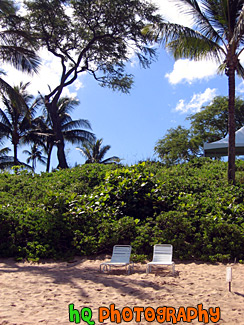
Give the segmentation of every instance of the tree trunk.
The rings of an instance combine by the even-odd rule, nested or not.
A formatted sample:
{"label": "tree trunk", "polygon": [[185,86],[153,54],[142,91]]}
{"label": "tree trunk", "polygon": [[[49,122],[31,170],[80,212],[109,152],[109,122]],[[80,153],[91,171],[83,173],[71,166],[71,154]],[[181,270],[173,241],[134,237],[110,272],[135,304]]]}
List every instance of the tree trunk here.
{"label": "tree trunk", "polygon": [[48,150],[48,155],[47,159],[46,172],[49,172],[50,168],[51,155],[52,151],[53,145],[50,145],[50,148]]}
{"label": "tree trunk", "polygon": [[228,71],[228,75],[229,97],[229,111],[228,122],[229,136],[228,157],[228,182],[234,184],[235,184],[235,69],[234,64],[230,64]]}
{"label": "tree trunk", "polygon": [[52,103],[46,103],[46,106],[51,118],[53,127],[54,136],[55,140],[55,144],[57,147],[57,151],[58,163],[59,161],[58,167],[64,169],[68,168],[68,166],[65,155],[64,148],[64,140],[62,132],[60,122],[59,124],[58,110],[57,106],[55,102],[50,102]]}
{"label": "tree trunk", "polygon": [[62,140],[61,141],[61,136],[59,135],[58,134],[57,147],[57,154],[59,163],[58,167],[61,168],[68,168],[68,164],[67,163],[65,154],[64,149],[64,140],[62,135]]}
{"label": "tree trunk", "polygon": [[14,143],[13,146],[14,144],[14,165],[18,165],[17,150],[17,144]]}

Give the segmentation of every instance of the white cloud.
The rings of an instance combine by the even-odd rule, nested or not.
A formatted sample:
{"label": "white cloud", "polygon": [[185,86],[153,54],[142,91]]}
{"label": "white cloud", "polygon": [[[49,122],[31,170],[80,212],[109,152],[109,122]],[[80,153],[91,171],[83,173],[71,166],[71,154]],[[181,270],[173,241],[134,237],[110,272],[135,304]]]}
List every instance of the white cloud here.
{"label": "white cloud", "polygon": [[168,78],[170,84],[176,84],[184,82],[186,82],[190,84],[194,81],[202,79],[208,79],[212,77],[216,76],[217,72],[218,64],[216,63],[217,62],[204,60],[200,61],[192,61],[188,59],[179,59],[181,60],[177,60],[174,64],[173,71],[169,73],[166,74],[165,77]]}
{"label": "white cloud", "polygon": [[82,88],[84,87],[84,86],[80,80],[78,79],[77,78],[73,84],[73,86],[75,89],[77,91]]}
{"label": "white cloud", "polygon": [[237,85],[236,89],[237,95],[239,94],[237,93],[242,94],[244,93],[244,81],[241,82],[241,83]]}
{"label": "white cloud", "polygon": [[179,100],[179,101],[175,109],[175,111],[182,113],[194,113],[199,112],[201,108],[203,105],[208,103],[211,102],[216,95],[217,93],[217,89],[214,88],[214,89],[207,88],[203,93],[194,94],[191,99],[188,103],[183,99]]}
{"label": "white cloud", "polygon": [[165,20],[171,22],[171,23],[175,23],[189,27],[193,26],[192,25],[192,18],[188,15],[182,13],[172,1],[166,0],[154,0],[153,3],[154,3],[158,6],[159,10],[159,13],[163,16]]}
{"label": "white cloud", "polygon": [[243,66],[244,64],[244,52],[242,52],[239,58],[240,60],[240,62]]}

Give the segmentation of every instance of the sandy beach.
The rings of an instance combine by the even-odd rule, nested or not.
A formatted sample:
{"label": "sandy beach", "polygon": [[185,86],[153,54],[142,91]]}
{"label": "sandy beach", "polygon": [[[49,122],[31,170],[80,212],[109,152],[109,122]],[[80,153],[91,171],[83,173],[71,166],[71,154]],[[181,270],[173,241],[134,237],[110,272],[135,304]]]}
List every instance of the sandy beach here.
{"label": "sandy beach", "polygon": [[[122,316],[120,324],[173,324],[176,320],[176,324],[184,324],[187,320],[187,311],[189,317],[194,317],[194,310],[202,309],[202,320],[197,317],[191,320],[190,324],[203,324],[209,314],[209,323],[224,324],[244,324],[244,265],[238,264],[227,265],[223,264],[210,265],[206,263],[176,262],[176,272],[173,276],[171,267],[161,267],[153,268],[152,273],[146,275],[146,264],[135,263],[134,274],[127,275],[124,267],[112,269],[111,273],[99,273],[99,264],[107,259],[103,257],[96,259],[83,259],[78,257],[70,263],[66,262],[42,262],[38,263],[16,262],[12,259],[0,259],[0,325],[67,324],[75,324],[75,320],[79,321],[77,312],[80,316],[80,324],[116,324],[116,319],[112,320],[112,306]],[[232,274],[231,293],[226,280],[226,268],[232,266]],[[213,319],[208,309],[215,313],[216,307],[220,307],[220,316],[217,322],[217,313]],[[163,317],[152,320],[154,310],[156,315]],[[107,312],[111,313],[109,317],[105,316]],[[165,318],[167,312],[170,319]],[[69,320],[72,315],[73,323]],[[129,311],[134,311],[133,316]],[[128,322],[132,315],[133,319]],[[124,307],[124,314],[121,313]],[[191,311],[188,307],[192,307]]]}

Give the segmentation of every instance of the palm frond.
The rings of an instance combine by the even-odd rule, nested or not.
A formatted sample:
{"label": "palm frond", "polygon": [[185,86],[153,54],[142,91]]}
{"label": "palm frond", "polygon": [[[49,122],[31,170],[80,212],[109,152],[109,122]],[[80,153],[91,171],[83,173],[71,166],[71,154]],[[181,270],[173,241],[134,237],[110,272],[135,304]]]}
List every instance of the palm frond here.
{"label": "palm frond", "polygon": [[0,169],[6,169],[10,168],[14,166],[14,158],[10,156],[2,156],[4,157],[0,157]]}
{"label": "palm frond", "polygon": [[12,128],[10,128],[6,125],[4,123],[0,122],[0,136],[3,137],[11,138],[12,132]]}
{"label": "palm frond", "polygon": [[11,150],[10,148],[6,147],[1,149],[0,150],[0,157],[3,157],[7,155]]}
{"label": "palm frond", "polygon": [[231,42],[231,43],[235,42],[236,43],[242,43],[243,45],[244,39],[244,3],[243,5],[239,15],[239,18],[236,25]]}
{"label": "palm frond", "polygon": [[240,64],[242,63],[238,62],[237,67],[237,73],[243,80],[244,78],[244,67]]}
{"label": "palm frond", "polygon": [[76,150],[80,151],[81,154],[86,158],[87,158],[87,160],[91,162],[92,160],[92,156],[90,152],[90,149],[84,144],[83,143],[83,148],[77,147],[76,146]]}
{"label": "palm frond", "polygon": [[74,120],[70,119],[72,120],[64,124],[62,124],[62,129],[63,131],[70,130],[76,128],[83,128],[91,130],[91,125],[89,121],[87,120],[82,119],[76,120]]}
{"label": "palm frond", "polygon": [[75,98],[63,97],[61,98],[60,98],[57,105],[58,107],[59,115],[63,115],[61,114],[67,113],[67,114],[71,112],[75,109],[75,107],[79,105],[79,100]]}
{"label": "palm frond", "polygon": [[112,156],[112,157],[106,159],[101,162],[103,164],[118,163],[122,160],[120,158],[116,156]]}
{"label": "palm frond", "polygon": [[1,16],[14,15],[16,12],[17,8],[16,8],[14,3],[13,1],[5,0],[4,1],[0,1],[0,14]]}
{"label": "palm frond", "polygon": [[17,164],[14,160],[14,157],[10,156],[4,156],[6,157],[1,157],[0,160],[0,169],[9,168],[17,165],[22,166],[30,170],[33,170],[33,168],[29,165],[25,163],[18,160],[17,159]]}
{"label": "palm frond", "polygon": [[17,46],[0,45],[0,57],[3,62],[9,63],[15,67],[16,69],[21,70],[28,73],[32,73],[33,71],[36,73],[38,72],[38,68],[40,64],[40,60],[36,55],[34,51],[21,47]]}
{"label": "palm frond", "polygon": [[95,136],[94,135],[94,134],[88,131],[77,129],[73,130],[71,130],[63,131],[63,135],[65,140],[73,144],[76,143],[81,143],[85,141],[93,141]]}
{"label": "palm frond", "polygon": [[174,57],[176,59],[184,57],[184,58],[188,58],[198,60],[205,58],[215,59],[216,61],[220,63],[225,55],[224,49],[216,43],[207,38],[198,32],[188,28],[184,28],[179,30],[174,36],[172,40],[166,44],[166,47],[169,51]]}
{"label": "palm frond", "polygon": [[98,158],[99,156],[99,161],[103,161],[102,160],[106,154],[110,149],[112,147],[109,145],[105,145],[107,146],[101,146],[99,151]]}
{"label": "palm frond", "polygon": [[[2,100],[4,104],[8,109],[9,114],[11,115],[10,110],[11,112],[12,107],[14,106],[16,110],[20,111],[23,110],[26,112],[30,111],[29,110],[24,98],[21,94],[21,92],[19,88],[10,86],[6,81],[1,78],[0,79],[0,91],[2,94]],[[14,103],[14,105],[11,104]]]}
{"label": "palm frond", "polygon": [[31,155],[31,152],[28,150],[23,150],[22,153],[25,154]]}
{"label": "palm frond", "polygon": [[208,1],[203,0],[201,1],[202,7],[206,10],[202,10],[200,6],[199,5],[197,0],[173,0],[173,1],[179,9],[179,11],[181,14],[189,16],[192,20],[194,25],[193,28],[197,30],[203,35],[207,38],[211,39],[212,41],[217,43],[222,42],[223,44],[223,39],[221,38],[219,33],[213,27],[211,23],[211,19],[213,14],[208,4]]}
{"label": "palm frond", "polygon": [[39,157],[37,158],[38,162],[40,162],[42,165],[46,165],[47,164],[47,160],[49,160],[45,157]]}
{"label": "palm frond", "polygon": [[19,126],[19,130],[21,134],[23,134],[28,130],[30,130],[31,126],[31,121],[30,117],[26,114],[22,120],[20,121]]}
{"label": "palm frond", "polygon": [[226,71],[227,66],[225,60],[223,63],[219,65],[217,72],[217,73],[222,74],[224,74]]}
{"label": "palm frond", "polygon": [[11,132],[12,127],[11,124],[11,123],[8,118],[4,110],[0,109],[0,122],[1,120],[0,127],[0,131],[3,130],[6,132]]}

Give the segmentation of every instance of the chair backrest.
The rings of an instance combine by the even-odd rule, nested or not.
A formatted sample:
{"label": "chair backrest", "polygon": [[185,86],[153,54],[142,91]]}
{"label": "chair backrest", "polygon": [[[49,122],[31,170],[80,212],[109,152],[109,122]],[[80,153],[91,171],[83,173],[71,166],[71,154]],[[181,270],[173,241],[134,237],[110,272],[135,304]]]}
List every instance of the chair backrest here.
{"label": "chair backrest", "polygon": [[156,244],[158,245],[154,245],[153,258],[153,262],[160,262],[165,263],[170,262],[168,263],[172,262],[173,248],[174,247],[170,244]]}
{"label": "chair backrest", "polygon": [[131,248],[131,246],[129,245],[115,245],[113,248],[113,254],[112,252],[111,262],[128,263],[130,262]]}

